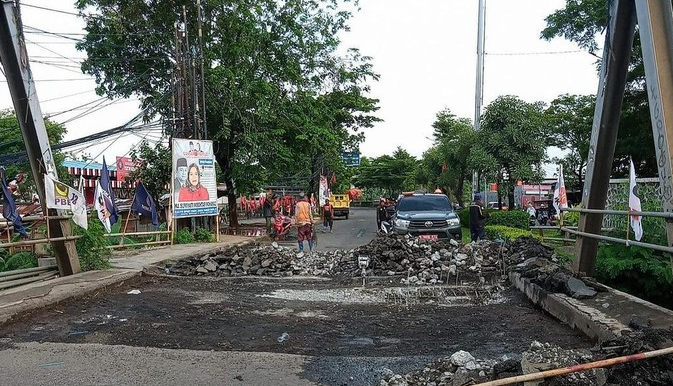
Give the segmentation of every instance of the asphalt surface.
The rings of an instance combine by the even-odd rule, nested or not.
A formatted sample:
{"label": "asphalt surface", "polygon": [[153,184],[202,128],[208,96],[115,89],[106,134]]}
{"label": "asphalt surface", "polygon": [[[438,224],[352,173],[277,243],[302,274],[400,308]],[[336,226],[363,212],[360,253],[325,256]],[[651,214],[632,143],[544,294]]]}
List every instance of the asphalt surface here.
{"label": "asphalt surface", "polygon": [[[150,385],[359,385],[374,385],[385,367],[401,374],[416,369],[433,359],[463,349],[485,359],[520,353],[532,340],[549,341],[567,348],[586,347],[591,344],[578,334],[538,311],[517,291],[510,290],[505,293],[506,302],[485,306],[463,307],[442,307],[432,303],[408,304],[387,302],[354,304],[338,300],[308,300],[268,296],[278,292],[324,295],[327,291],[342,291],[343,284],[325,279],[237,279],[148,277],[52,307],[17,321],[13,325],[0,329],[0,385]],[[349,220],[335,220],[334,233],[319,233],[318,250],[349,249],[369,242],[376,233],[375,210],[354,208]],[[137,296],[126,292],[132,287],[141,291]],[[345,290],[359,290],[356,283]],[[282,244],[297,245],[290,241]]]}

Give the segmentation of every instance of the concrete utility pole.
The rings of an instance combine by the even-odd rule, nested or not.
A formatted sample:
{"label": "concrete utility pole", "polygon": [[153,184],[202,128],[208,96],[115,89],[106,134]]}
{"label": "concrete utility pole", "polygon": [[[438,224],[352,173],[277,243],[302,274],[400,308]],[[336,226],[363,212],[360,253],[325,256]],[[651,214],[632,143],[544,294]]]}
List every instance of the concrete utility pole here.
{"label": "concrete utility pole", "polygon": [[[18,1],[8,0],[3,0],[0,9],[0,57],[12,98],[16,116],[19,122],[30,163],[36,189],[42,205],[43,212],[53,216],[64,214],[46,208],[44,180],[43,174],[47,173],[57,178],[57,173],[44,122],[36,92],[23,37]],[[80,271],[80,267],[74,240],[67,238],[72,235],[68,219],[60,219],[56,221],[49,221],[51,238],[60,239],[51,243],[55,250],[59,271],[62,276],[74,274]]]}
{"label": "concrete utility pole", "polygon": [[[582,194],[582,207],[589,209],[605,209],[622,103],[637,18],[642,47],[647,89],[658,165],[664,212],[673,212],[673,174],[671,156],[673,149],[673,59],[673,10],[671,0],[611,0],[610,5],[610,15],[603,56],[584,187]],[[576,258],[574,268],[576,272],[593,275],[598,244],[598,239],[578,236],[576,244]],[[603,214],[580,213],[579,232],[601,234]],[[668,245],[673,247],[673,224],[668,218],[666,226]]]}
{"label": "concrete utility pole", "polygon": [[[478,7],[478,25],[477,48],[476,82],[475,95],[474,127],[477,132],[480,128],[480,118],[483,101],[484,67],[484,56],[485,34],[485,0],[479,0]],[[477,172],[473,172],[472,187],[473,191],[479,191],[479,184]]]}

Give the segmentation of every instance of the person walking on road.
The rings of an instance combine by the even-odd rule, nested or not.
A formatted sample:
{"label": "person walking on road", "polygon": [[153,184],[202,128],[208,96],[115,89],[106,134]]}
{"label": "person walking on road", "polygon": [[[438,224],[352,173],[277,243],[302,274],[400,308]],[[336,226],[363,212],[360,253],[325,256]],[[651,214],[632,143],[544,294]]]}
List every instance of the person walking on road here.
{"label": "person walking on road", "polygon": [[473,242],[486,239],[486,236],[484,228],[484,221],[487,216],[486,212],[484,210],[481,194],[477,192],[474,197],[474,201],[470,204],[469,213],[470,222],[471,240]]}
{"label": "person walking on road", "polygon": [[273,198],[273,192],[270,190],[268,190],[265,197],[263,205],[263,215],[266,221],[266,227],[267,235],[271,234],[271,220],[274,216],[273,203],[274,205]]}
{"label": "person walking on road", "polygon": [[329,233],[333,233],[333,228],[334,210],[332,205],[330,204],[329,199],[326,199],[324,205],[322,206],[323,228],[324,233],[329,229]]}
{"label": "person walking on road", "polygon": [[299,193],[299,200],[296,205],[295,212],[296,223],[298,227],[298,234],[297,238],[299,251],[304,252],[304,240],[308,240],[309,251],[312,251],[313,247],[313,221],[310,204],[307,199],[304,192]]}

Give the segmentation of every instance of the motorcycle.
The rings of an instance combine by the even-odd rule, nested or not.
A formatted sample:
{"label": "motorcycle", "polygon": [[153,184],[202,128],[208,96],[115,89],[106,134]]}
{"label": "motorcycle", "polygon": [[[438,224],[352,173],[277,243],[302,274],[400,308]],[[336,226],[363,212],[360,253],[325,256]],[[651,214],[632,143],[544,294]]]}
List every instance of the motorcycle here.
{"label": "motorcycle", "polygon": [[286,238],[289,233],[290,229],[292,225],[292,221],[290,217],[282,215],[279,211],[275,218],[270,236],[275,241],[282,240]]}
{"label": "motorcycle", "polygon": [[381,235],[388,235],[393,233],[393,227],[392,220],[383,220],[385,221],[381,221],[380,228],[377,232]]}

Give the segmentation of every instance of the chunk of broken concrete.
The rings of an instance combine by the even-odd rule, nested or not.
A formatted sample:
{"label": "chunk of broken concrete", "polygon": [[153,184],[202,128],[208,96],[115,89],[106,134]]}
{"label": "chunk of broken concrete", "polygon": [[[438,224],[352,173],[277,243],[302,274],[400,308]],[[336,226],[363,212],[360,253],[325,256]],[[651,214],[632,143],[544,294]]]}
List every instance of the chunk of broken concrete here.
{"label": "chunk of broken concrete", "polygon": [[473,361],[476,359],[468,352],[461,350],[460,350],[451,355],[450,360],[450,361],[453,365],[460,366],[465,366],[468,362]]}
{"label": "chunk of broken concrete", "polygon": [[572,297],[578,299],[586,299],[594,297],[597,293],[595,290],[589,287],[580,280],[573,277],[569,277],[566,285],[569,292]]}

